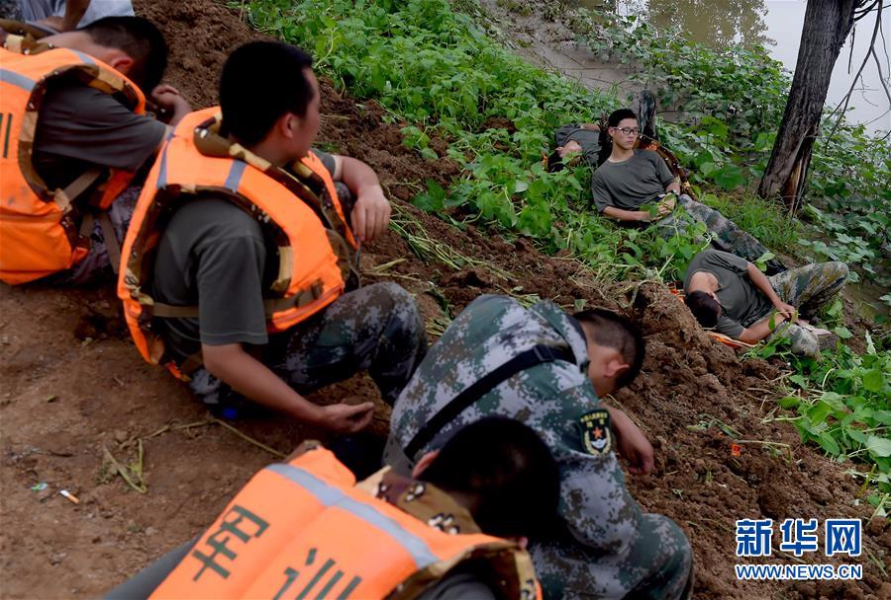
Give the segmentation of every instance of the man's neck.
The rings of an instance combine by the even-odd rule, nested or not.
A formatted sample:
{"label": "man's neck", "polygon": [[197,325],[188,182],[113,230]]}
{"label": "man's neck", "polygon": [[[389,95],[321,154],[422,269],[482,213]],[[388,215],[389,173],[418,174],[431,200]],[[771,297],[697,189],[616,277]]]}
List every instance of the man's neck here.
{"label": "man's neck", "polygon": [[247,150],[269,162],[274,166],[280,168],[285,166],[291,163],[293,159],[286,153],[280,151],[273,142],[267,138],[252,146],[246,146]]}
{"label": "man's neck", "polygon": [[634,156],[634,149],[625,149],[621,148],[616,144],[614,144],[609,158],[609,162],[618,163],[628,160]]}

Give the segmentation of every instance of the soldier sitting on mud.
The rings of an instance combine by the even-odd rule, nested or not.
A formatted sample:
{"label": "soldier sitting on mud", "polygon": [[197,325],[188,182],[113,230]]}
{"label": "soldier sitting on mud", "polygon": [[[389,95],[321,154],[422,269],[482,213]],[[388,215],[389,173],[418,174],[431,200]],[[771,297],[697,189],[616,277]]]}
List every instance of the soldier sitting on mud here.
{"label": "soldier sitting on mud", "polygon": [[[595,170],[591,180],[594,204],[601,214],[626,224],[639,225],[656,224],[668,235],[677,230],[686,230],[689,226],[689,219],[704,223],[712,236],[712,244],[725,251],[730,252],[754,262],[768,252],[766,247],[716,210],[694,200],[688,194],[682,194],[679,183],[661,157],[654,151],[634,149],[641,132],[637,117],[631,109],[620,109],[609,116],[607,134],[612,141],[612,148],[609,158]],[[770,273],[781,272],[786,268],[777,260],[769,260],[767,264]],[[653,205],[653,210],[646,210],[646,205]]]}
{"label": "soldier sitting on mud", "polygon": [[812,357],[836,338],[831,333],[811,326],[805,319],[811,319],[840,292],[848,276],[848,267],[842,262],[818,263],[792,269],[767,278],[755,265],[729,253],[713,250],[706,250],[697,255],[690,263],[684,280],[685,302],[701,325],[743,342],[751,344],[779,335],[790,339],[792,352]]}
{"label": "soldier sitting on mud", "polygon": [[328,598],[452,600],[531,600],[537,596],[532,562],[525,550],[526,538],[544,533],[555,518],[559,497],[559,472],[547,447],[532,430],[516,421],[493,417],[472,423],[451,437],[441,449],[424,454],[409,477],[385,469],[359,484],[333,455],[312,442],[304,443],[286,464],[275,464],[256,475],[232,501],[228,510],[200,537],[175,549],[105,596],[107,600],[132,600],[150,598]]}
{"label": "soldier sitting on mud", "polygon": [[[356,267],[359,243],[377,238],[386,230],[391,210],[374,170],[359,160],[311,150],[320,126],[320,93],[309,55],[292,46],[274,42],[253,42],[234,50],[223,68],[220,90],[221,106],[188,114],[165,145],[141,195],[124,246],[124,257],[118,289],[133,338],[146,361],[164,365],[183,379],[211,409],[232,416],[231,409],[255,407],[241,397],[334,431],[351,432],[364,428],[373,418],[374,403],[315,405],[300,395],[368,370],[387,402],[393,402],[426,352],[425,329],[412,296],[396,284],[382,283],[359,288]],[[340,205],[334,181],[342,180],[357,198],[351,211]]]}
{"label": "soldier sitting on mud", "polygon": [[640,332],[628,319],[604,310],[592,310],[570,316],[547,300],[527,309],[509,297],[483,295],[467,307],[432,348],[394,406],[384,462],[406,474],[425,452],[440,446],[461,427],[483,416],[500,415],[521,420],[539,433],[554,453],[561,471],[561,518],[548,537],[532,545],[530,549],[546,598],[578,597],[603,598],[643,597],[673,599],[688,596],[692,587],[692,550],[683,532],[672,520],[660,515],[643,513],[626,488],[616,451],[628,460],[630,473],[645,474],[654,468],[654,450],[642,432],[623,411],[603,405],[601,399],[635,379],[644,360],[644,343]]}
{"label": "soldier sitting on mud", "polygon": [[5,204],[0,209],[0,280],[16,285],[51,276],[51,283],[84,283],[111,276],[116,265],[118,240],[122,239],[139,190],[135,183],[143,166],[152,162],[169,126],[145,114],[146,100],[165,110],[170,124],[176,124],[191,108],[171,86],[159,85],[167,65],[167,46],[161,32],[148,20],[137,17],[107,17],[75,31],[48,36],[36,41],[9,34],[0,53],[4,75],[0,104],[7,143],[0,167]]}

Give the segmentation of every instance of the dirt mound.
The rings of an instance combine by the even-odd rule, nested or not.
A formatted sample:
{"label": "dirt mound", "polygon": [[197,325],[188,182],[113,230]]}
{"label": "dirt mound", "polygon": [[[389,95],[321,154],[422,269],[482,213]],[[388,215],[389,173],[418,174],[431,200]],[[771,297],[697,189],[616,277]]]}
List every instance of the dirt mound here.
{"label": "dirt mound", "polygon": [[[0,301],[0,403],[4,529],[0,535],[3,571],[2,597],[96,597],[210,523],[232,494],[273,456],[214,422],[175,380],[142,362],[120,326],[119,307],[109,289],[62,291],[35,286],[3,289]],[[431,332],[439,331],[465,306],[481,293],[510,293],[527,302],[549,297],[565,307],[603,306],[631,313],[646,332],[648,355],[641,378],[616,398],[641,425],[657,448],[657,469],[648,477],[628,477],[632,491],[646,510],[670,515],[687,531],[698,562],[697,598],[889,597],[876,568],[868,563],[862,586],[737,583],[733,579],[734,520],[747,517],[868,517],[867,509],[852,505],[858,489],[843,469],[801,445],[791,425],[771,419],[777,368],[761,361],[745,361],[704,334],[676,298],[658,285],[607,288],[574,261],[542,256],[525,239],[505,240],[467,225],[463,231],[399,201],[394,222],[410,240],[391,231],[363,252],[365,280],[396,280],[416,295]],[[358,104],[323,81],[322,147],[359,157],[377,169],[392,196],[406,200],[432,179],[444,184],[459,174],[457,165],[446,159],[426,160],[401,144],[400,125],[383,123],[384,111],[374,101]],[[136,2],[137,10],[156,20],[172,40],[171,79],[197,107],[213,103],[218,69],[229,49],[256,36],[233,14],[210,0],[187,2]],[[285,453],[302,440],[326,435],[281,416],[235,423],[239,430]],[[334,402],[348,395],[378,396],[369,379],[357,377],[311,396],[318,403]],[[891,534],[882,520],[875,520],[867,534],[869,552],[890,567]],[[138,464],[140,446],[147,493],[132,491],[115,473],[109,455],[122,464]],[[371,431],[384,435],[389,411],[381,402]],[[449,143],[435,138],[430,145],[443,157]],[[57,493],[66,488],[80,499],[76,506]],[[731,442],[742,446],[740,456],[731,455]],[[30,489],[44,481],[46,490]]]}

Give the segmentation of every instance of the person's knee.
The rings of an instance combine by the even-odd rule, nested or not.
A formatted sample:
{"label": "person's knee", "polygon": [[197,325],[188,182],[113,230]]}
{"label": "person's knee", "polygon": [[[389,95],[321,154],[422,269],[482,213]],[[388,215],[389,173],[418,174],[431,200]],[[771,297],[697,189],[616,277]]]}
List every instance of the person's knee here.
{"label": "person's knee", "polygon": [[837,277],[846,281],[850,271],[848,266],[846,263],[839,261],[832,261],[827,264],[833,273],[835,273]]}
{"label": "person's knee", "polygon": [[374,303],[385,309],[389,312],[402,308],[410,307],[412,310],[417,311],[417,306],[415,301],[411,294],[397,283],[391,282],[381,282],[365,286],[366,293],[374,298]]}
{"label": "person's knee", "polygon": [[680,599],[686,596],[691,586],[694,561],[692,547],[687,537],[678,525],[668,517],[649,514],[644,517],[651,525],[649,533],[643,536],[641,541],[654,552],[651,575],[641,584],[650,596],[671,599]]}

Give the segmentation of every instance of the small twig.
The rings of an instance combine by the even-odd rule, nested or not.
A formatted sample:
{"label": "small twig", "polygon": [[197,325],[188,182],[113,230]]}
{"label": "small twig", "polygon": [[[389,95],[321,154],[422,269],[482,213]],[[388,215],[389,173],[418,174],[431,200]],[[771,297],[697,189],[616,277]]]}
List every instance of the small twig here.
{"label": "small twig", "polygon": [[[839,128],[849,104],[856,85],[857,80],[861,77],[863,71],[870,57],[874,52],[874,46],[880,29],[881,21],[880,14],[876,20],[876,25],[874,28],[869,48],[860,67],[857,72],[849,89],[843,99],[829,115],[826,119],[831,119],[841,107],[841,111],[835,124],[829,134],[825,139],[830,140]],[[881,14],[881,4],[882,0],[878,0],[880,5],[879,9]],[[879,79],[881,82],[881,69],[879,72]]]}
{"label": "small twig", "polygon": [[219,425],[232,432],[244,440],[279,458],[286,459],[288,455],[272,448],[253,438],[242,432],[233,426],[215,417],[211,417],[209,420]]}
{"label": "small twig", "polygon": [[[141,494],[147,493],[147,487],[142,479],[141,474],[133,474],[140,480],[137,484],[130,475],[132,471],[127,467],[121,464],[104,445],[103,447],[104,455],[114,468],[116,474],[120,475],[123,480],[135,491]],[[141,465],[142,460],[141,441],[140,442],[137,458]]]}

